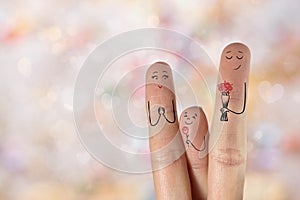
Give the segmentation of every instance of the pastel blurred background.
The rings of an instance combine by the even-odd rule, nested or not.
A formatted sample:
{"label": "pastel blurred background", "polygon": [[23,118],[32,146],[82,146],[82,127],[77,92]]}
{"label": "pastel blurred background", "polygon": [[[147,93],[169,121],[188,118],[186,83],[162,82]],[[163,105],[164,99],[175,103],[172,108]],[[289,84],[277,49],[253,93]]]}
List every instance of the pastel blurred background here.
{"label": "pastel blurred background", "polygon": [[96,46],[113,35],[137,28],[150,27],[162,27],[176,30],[190,36],[202,44],[214,63],[218,66],[220,53],[223,47],[230,42],[238,40],[248,45],[252,51],[252,59],[248,111],[248,158],[245,199],[254,200],[264,199],[281,200],[288,199],[295,200],[300,198],[300,190],[297,189],[300,183],[300,89],[300,21],[299,2],[295,0],[247,0],[243,1],[233,0],[202,0],[181,1],[109,0],[98,1],[94,0],[82,1],[66,0],[54,1],[14,1],[0,1],[0,49],[1,71],[0,88],[3,95],[0,100],[0,200],[7,200],[94,200],[137,199],[148,200],[155,199],[151,174],[137,175],[121,173],[103,166],[92,158],[82,146],[76,134],[72,109],[73,88],[82,63]]}

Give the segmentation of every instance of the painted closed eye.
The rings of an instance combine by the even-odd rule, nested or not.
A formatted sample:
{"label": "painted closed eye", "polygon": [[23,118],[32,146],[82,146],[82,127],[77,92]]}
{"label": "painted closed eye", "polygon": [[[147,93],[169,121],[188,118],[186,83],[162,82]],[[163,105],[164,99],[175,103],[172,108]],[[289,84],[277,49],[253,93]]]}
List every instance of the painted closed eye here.
{"label": "painted closed eye", "polygon": [[187,117],[187,112],[184,112],[184,116],[182,117]]}
{"label": "painted closed eye", "polygon": [[163,75],[162,77],[163,79],[167,79],[168,77],[168,75]]}
{"label": "painted closed eye", "polygon": [[242,59],[243,57],[244,56],[238,57],[240,56],[236,56],[237,59]]}
{"label": "painted closed eye", "polygon": [[196,119],[196,116],[192,116],[193,119]]}
{"label": "painted closed eye", "polygon": [[153,79],[158,80],[158,76],[157,75],[153,75],[152,78]]}
{"label": "painted closed eye", "polygon": [[230,57],[226,56],[225,55],[226,59],[232,59],[233,56]]}

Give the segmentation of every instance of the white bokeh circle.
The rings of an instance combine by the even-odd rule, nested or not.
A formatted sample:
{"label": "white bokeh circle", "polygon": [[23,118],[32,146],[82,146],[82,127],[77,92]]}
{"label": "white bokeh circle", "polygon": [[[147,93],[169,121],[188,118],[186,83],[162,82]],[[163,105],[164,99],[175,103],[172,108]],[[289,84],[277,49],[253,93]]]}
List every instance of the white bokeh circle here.
{"label": "white bokeh circle", "polygon": [[[158,60],[168,62],[172,68],[174,76],[178,112],[189,106],[207,102],[208,107],[212,108],[213,96],[211,91],[215,91],[215,84],[218,73],[209,57],[198,42],[180,33],[170,30],[158,28],[144,28],[122,33],[111,38],[99,45],[88,57],[84,63],[78,75],[75,86],[73,104],[75,122],[79,138],[87,150],[96,160],[109,167],[119,171],[130,173],[147,173],[168,166],[182,155],[184,151],[178,153],[167,162],[163,162],[159,167],[152,167],[150,161],[151,153],[149,152],[146,119],[146,107],[141,110],[144,97],[145,71],[150,64]],[[173,146],[172,142],[176,142],[178,134],[170,144],[160,150],[166,151]],[[141,61],[136,64],[130,61],[130,55]],[[209,101],[202,99],[209,96]],[[132,110],[135,106],[138,110]]]}

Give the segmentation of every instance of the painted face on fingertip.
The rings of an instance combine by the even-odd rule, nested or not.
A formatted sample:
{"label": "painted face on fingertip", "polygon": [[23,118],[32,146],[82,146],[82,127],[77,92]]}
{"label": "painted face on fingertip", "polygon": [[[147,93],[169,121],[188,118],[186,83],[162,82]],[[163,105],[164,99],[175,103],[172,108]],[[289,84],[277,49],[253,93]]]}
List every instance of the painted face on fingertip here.
{"label": "painted face on fingertip", "polygon": [[184,110],[181,115],[180,120],[180,124],[179,122],[180,129],[184,143],[187,149],[190,149],[195,152],[199,152],[204,155],[202,156],[200,157],[205,157],[206,155],[206,151],[208,146],[205,138],[206,138],[208,126],[207,124],[207,120],[203,111],[200,107],[196,106],[192,106]]}
{"label": "painted face on fingertip", "polygon": [[184,124],[187,125],[192,125],[198,116],[199,115],[195,112],[196,113],[189,113],[186,111],[185,111],[183,116],[184,120]]}
{"label": "painted face on fingertip", "polygon": [[222,53],[221,58],[220,68],[221,74],[223,70],[223,72],[231,73],[237,73],[242,75],[243,74],[248,72],[249,68],[250,56],[250,52],[249,48],[245,45],[241,43],[232,43],[225,47]]}
{"label": "painted face on fingertip", "polygon": [[167,63],[163,62],[157,62],[153,64],[152,64],[147,71],[146,76],[147,85],[159,92],[163,91],[164,89],[168,89],[172,91],[174,90],[174,86],[172,72],[170,67]]}
{"label": "painted face on fingertip", "polygon": [[185,109],[181,115],[180,120],[180,124],[181,132],[184,134],[189,134],[193,133],[194,134],[197,132],[199,123],[199,118],[200,112],[199,108],[193,107],[191,108]]}

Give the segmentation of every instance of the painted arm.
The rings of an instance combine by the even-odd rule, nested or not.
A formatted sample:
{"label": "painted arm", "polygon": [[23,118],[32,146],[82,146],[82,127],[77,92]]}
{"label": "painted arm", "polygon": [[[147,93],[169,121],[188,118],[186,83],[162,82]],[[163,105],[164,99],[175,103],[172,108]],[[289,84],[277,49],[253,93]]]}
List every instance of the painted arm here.
{"label": "painted arm", "polygon": [[150,110],[150,101],[148,101],[148,110],[149,118],[149,122],[151,126],[156,126],[158,123],[160,119],[161,115],[159,115],[159,117],[157,121],[155,122],[157,123],[152,124]]}
{"label": "painted arm", "polygon": [[165,115],[165,113],[163,113],[164,117],[165,118],[167,122],[171,123],[175,123],[176,119],[176,115],[175,110],[174,100],[172,100],[172,104],[173,114],[173,121],[170,121]]}
{"label": "painted arm", "polygon": [[189,144],[191,144],[196,151],[200,151],[200,152],[205,150],[206,148],[206,138],[204,135],[203,144],[204,142],[204,147],[200,149],[195,146],[192,142],[192,141],[188,139],[187,142],[189,142]]}
{"label": "painted arm", "polygon": [[246,82],[244,82],[244,101],[243,108],[241,112],[236,112],[230,109],[228,109],[228,111],[233,113],[236,114],[240,114],[244,113],[244,112],[246,108]]}

